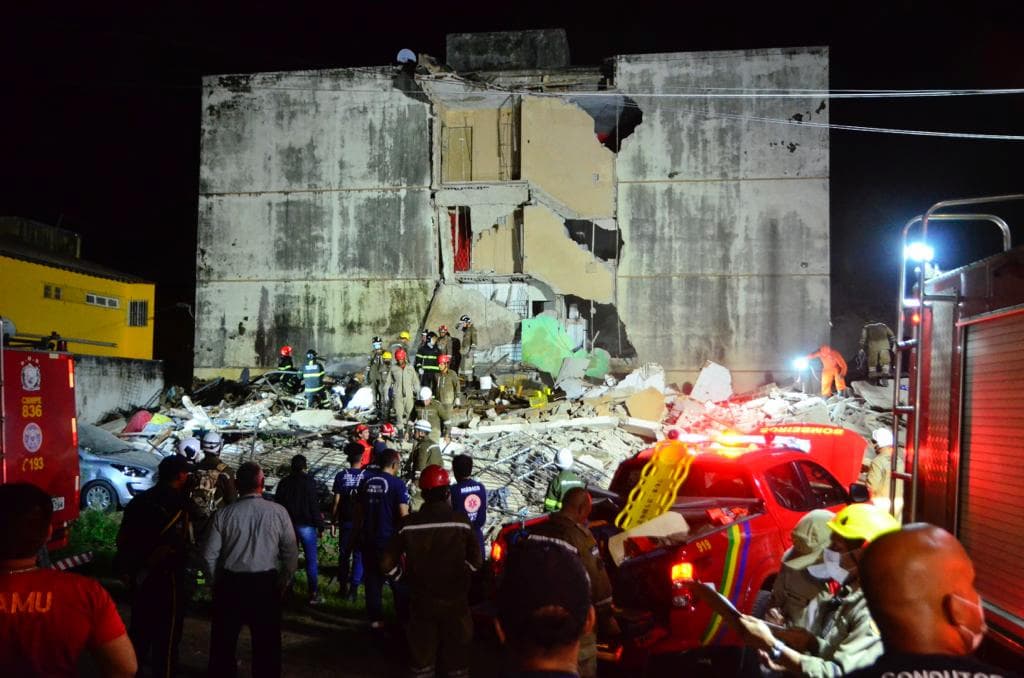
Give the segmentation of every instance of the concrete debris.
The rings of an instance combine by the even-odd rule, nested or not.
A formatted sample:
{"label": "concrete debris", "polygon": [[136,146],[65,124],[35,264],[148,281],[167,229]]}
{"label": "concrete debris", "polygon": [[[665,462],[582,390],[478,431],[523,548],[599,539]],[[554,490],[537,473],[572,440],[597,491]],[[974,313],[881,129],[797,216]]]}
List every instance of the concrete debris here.
{"label": "concrete debris", "polygon": [[660,422],[666,414],[665,397],[660,391],[652,387],[635,393],[626,399],[625,405],[631,417],[656,421]]}
{"label": "concrete debris", "polygon": [[335,411],[314,409],[315,410],[300,410],[291,414],[289,418],[292,423],[299,428],[308,429],[313,429],[330,426],[341,427],[348,425],[355,425],[356,422],[344,422],[336,419]]}
{"label": "concrete debris", "polygon": [[689,396],[700,402],[720,402],[728,399],[732,394],[732,378],[728,368],[708,360],[703,367]]}

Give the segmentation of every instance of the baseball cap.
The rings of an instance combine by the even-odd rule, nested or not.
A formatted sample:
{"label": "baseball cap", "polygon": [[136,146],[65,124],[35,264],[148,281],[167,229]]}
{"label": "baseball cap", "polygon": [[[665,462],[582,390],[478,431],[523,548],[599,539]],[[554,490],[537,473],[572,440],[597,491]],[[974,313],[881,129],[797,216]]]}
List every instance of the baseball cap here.
{"label": "baseball cap", "polygon": [[579,639],[586,624],[591,603],[589,579],[578,557],[564,548],[554,544],[525,540],[511,549],[497,593],[497,616],[508,638],[512,643],[525,641],[531,644],[546,647],[567,645]]}
{"label": "baseball cap", "polygon": [[836,516],[833,512],[823,509],[818,509],[807,513],[797,524],[791,532],[793,544],[793,556],[784,562],[787,567],[797,570],[803,569],[813,564],[820,559],[823,550],[829,545],[831,538],[831,529],[827,523]]}

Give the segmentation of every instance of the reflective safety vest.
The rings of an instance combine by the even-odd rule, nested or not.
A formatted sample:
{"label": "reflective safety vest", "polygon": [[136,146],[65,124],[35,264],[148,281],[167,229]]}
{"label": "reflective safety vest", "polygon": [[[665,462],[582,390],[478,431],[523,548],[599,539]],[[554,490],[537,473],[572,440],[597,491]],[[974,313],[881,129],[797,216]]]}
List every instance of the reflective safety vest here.
{"label": "reflective safety vest", "polygon": [[544,502],[544,507],[546,511],[551,512],[559,510],[562,505],[562,500],[565,494],[571,489],[578,487],[585,487],[584,483],[575,473],[570,470],[561,470],[551,481],[548,486]]}
{"label": "reflective safety vest", "polygon": [[315,362],[309,362],[304,366],[303,371],[304,393],[315,393],[324,389],[323,378],[325,374],[323,366],[319,363]]}

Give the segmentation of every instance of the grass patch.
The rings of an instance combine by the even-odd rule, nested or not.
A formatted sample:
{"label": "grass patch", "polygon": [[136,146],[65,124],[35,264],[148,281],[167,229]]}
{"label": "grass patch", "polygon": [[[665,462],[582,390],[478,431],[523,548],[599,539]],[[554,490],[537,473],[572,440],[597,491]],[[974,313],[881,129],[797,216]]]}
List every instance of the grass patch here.
{"label": "grass patch", "polygon": [[93,552],[93,562],[84,569],[90,575],[96,577],[108,577],[113,575],[113,560],[116,553],[116,540],[123,514],[119,512],[104,512],[96,510],[83,510],[78,518],[71,524],[70,529],[68,546],[51,555],[51,560],[58,560],[68,556],[81,554],[88,551]]}

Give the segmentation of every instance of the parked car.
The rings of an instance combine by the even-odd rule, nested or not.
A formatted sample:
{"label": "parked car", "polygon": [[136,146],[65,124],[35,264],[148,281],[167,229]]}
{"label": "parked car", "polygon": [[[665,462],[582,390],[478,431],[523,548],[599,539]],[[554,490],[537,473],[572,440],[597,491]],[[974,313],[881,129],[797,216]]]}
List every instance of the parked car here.
{"label": "parked car", "polygon": [[123,507],[135,496],[153,486],[160,458],[155,453],[139,450],[105,430],[96,426],[81,424],[79,428],[79,456],[81,479],[81,504],[83,508],[105,511],[113,511]]}

